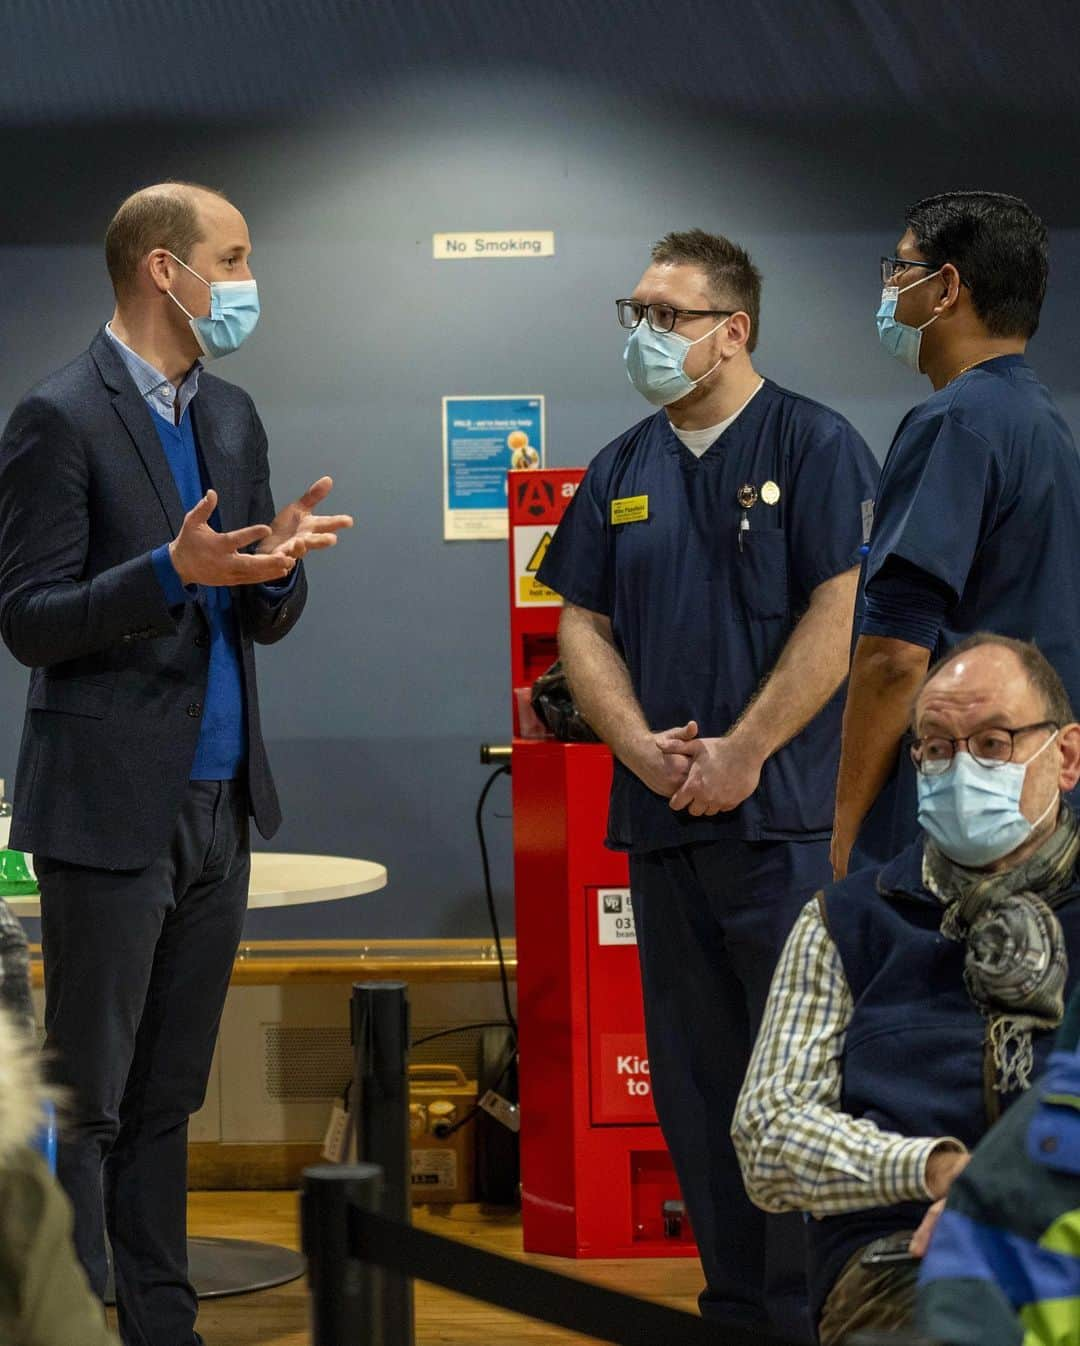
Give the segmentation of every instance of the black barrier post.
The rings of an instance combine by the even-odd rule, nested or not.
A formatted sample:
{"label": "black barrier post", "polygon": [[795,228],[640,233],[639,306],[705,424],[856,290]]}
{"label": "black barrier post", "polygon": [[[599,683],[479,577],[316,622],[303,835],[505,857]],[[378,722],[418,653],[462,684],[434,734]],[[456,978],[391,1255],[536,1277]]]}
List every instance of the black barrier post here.
{"label": "black barrier post", "polygon": [[[411,1169],[408,1127],[408,1074],[409,1014],[406,984],[399,982],[372,982],[353,985],[351,1005],[351,1031],[355,1062],[355,1098],[358,1160],[363,1164],[378,1165],[384,1173],[382,1213],[389,1218],[407,1225],[411,1222]],[[383,1272],[380,1342],[385,1346],[414,1346],[413,1286],[411,1277],[390,1271]]]}
{"label": "black barrier post", "polygon": [[376,1165],[321,1165],[304,1170],[301,1194],[301,1226],[303,1251],[307,1259],[310,1294],[311,1346],[385,1346],[383,1327],[383,1286],[387,1274],[371,1263],[358,1258],[351,1233],[355,1210],[378,1213],[382,1209],[383,1173]]}

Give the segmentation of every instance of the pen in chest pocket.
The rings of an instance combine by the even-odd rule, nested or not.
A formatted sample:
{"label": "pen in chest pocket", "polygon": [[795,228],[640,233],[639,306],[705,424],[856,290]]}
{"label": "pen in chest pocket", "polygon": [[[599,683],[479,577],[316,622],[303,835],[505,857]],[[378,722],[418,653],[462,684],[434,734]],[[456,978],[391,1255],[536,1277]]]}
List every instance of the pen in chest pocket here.
{"label": "pen in chest pocket", "polygon": [[753,484],[747,483],[739,487],[737,494],[737,502],[741,511],[737,533],[738,548],[742,552],[744,545],[744,535],[750,530],[749,511],[758,502],[758,490]]}

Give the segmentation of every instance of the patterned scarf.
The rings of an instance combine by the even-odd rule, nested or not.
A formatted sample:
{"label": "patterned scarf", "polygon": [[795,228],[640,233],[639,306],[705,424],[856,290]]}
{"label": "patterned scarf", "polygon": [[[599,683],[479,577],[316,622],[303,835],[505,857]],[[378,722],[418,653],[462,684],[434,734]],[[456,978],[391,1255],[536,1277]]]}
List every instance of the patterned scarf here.
{"label": "patterned scarf", "polygon": [[940,930],[946,938],[966,941],[964,979],[970,999],[986,1017],[995,1066],[995,1090],[1002,1094],[1029,1088],[1033,1066],[1032,1030],[1057,1028],[1063,1016],[1067,960],[1062,929],[1053,909],[1075,892],[1075,870],[1080,848],[1080,824],[1070,808],[1063,805],[1055,831],[1032,856],[1012,870],[988,874],[956,865],[928,838],[924,844],[923,883],[946,906]]}

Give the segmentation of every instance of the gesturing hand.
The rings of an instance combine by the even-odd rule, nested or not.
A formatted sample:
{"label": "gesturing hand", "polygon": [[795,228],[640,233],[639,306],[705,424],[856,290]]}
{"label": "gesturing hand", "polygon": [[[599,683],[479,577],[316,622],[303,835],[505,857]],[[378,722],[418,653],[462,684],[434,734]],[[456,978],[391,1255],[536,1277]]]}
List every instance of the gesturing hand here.
{"label": "gesturing hand", "polygon": [[232,586],[276,581],[288,576],[296,561],[288,555],[252,555],[241,550],[270,536],[271,529],[265,525],[254,525],[230,532],[220,533],[211,528],[208,521],[217,506],[217,492],[211,490],[186,514],[178,536],[169,544],[170,557],[178,576],[185,585]]}
{"label": "gesturing hand", "polygon": [[710,816],[735,809],[757,789],[763,764],[760,758],[743,747],[735,737],[697,739],[687,743],[666,735],[658,741],[663,753],[689,757],[691,765],[685,781],[669,800],[672,810],[687,808],[691,816]]}
{"label": "gesturing hand", "polygon": [[337,544],[337,532],[353,526],[353,518],[348,514],[318,515],[312,512],[329,494],[333,486],[332,478],[325,475],[312,484],[304,494],[277,514],[258,547],[258,553],[301,559],[308,551],[327,548]]}

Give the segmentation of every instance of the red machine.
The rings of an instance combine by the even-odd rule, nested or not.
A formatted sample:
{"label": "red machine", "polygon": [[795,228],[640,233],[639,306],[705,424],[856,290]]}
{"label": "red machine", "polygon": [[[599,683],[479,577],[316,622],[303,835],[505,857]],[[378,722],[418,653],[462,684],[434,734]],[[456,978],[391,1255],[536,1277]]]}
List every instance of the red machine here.
{"label": "red machine", "polygon": [[526,689],[555,660],[560,598],[535,580],[536,572],[566,507],[584,473],[583,468],[510,472],[509,489],[512,686],[515,694],[513,785],[519,1042],[521,1054],[521,1151],[524,1245],[528,1251],[576,1257],[689,1256],[697,1252],[652,1104],[636,945],[625,857],[603,847],[612,764],[607,747],[521,736],[530,729]]}

